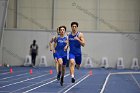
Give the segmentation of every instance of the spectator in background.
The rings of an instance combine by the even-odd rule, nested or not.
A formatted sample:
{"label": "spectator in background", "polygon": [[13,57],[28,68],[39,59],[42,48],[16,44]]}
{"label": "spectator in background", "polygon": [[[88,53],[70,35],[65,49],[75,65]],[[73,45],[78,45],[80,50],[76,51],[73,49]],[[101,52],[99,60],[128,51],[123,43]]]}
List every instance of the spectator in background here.
{"label": "spectator in background", "polygon": [[36,40],[33,40],[33,42],[30,46],[30,53],[32,61],[32,66],[35,67],[36,59],[37,54],[38,56],[38,45],[36,44]]}

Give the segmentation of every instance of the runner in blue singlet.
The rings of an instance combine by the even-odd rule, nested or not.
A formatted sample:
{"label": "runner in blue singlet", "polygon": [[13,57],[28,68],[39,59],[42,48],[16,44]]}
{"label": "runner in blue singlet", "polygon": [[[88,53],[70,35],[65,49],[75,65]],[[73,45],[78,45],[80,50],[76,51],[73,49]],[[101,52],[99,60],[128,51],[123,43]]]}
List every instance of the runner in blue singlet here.
{"label": "runner in blue singlet", "polygon": [[59,26],[57,29],[57,35],[52,37],[49,43],[50,48],[50,52],[51,50],[53,52],[53,56],[55,63],[56,71],[58,74],[58,65],[57,56],[54,52],[54,42],[57,37],[59,37]]}
{"label": "runner in blue singlet", "polygon": [[75,62],[76,64],[76,68],[79,69],[80,67],[80,66],[82,59],[81,46],[85,47],[83,46],[85,46],[85,41],[83,33],[77,31],[78,27],[78,23],[76,22],[72,22],[71,25],[72,32],[68,35],[69,43],[70,50],[69,53],[69,63],[70,67],[71,81],[73,84],[75,81],[74,74]]}
{"label": "runner in blue singlet", "polygon": [[65,26],[61,26],[59,27],[60,35],[60,36],[56,38],[55,45],[55,52],[57,56],[59,67],[58,65],[59,69],[58,68],[59,71],[57,77],[58,81],[60,78],[60,82],[61,86],[63,86],[64,78],[65,71],[67,60],[67,54],[68,42],[68,38],[69,37],[65,36],[66,28]]}

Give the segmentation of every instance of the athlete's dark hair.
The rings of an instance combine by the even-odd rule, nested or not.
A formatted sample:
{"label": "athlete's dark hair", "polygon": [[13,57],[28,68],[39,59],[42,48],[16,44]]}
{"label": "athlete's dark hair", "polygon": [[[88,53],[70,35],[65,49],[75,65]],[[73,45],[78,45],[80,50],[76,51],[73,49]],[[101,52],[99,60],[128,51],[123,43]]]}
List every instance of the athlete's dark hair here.
{"label": "athlete's dark hair", "polygon": [[60,26],[59,28],[59,32],[61,28],[64,28],[66,32],[66,26]]}
{"label": "athlete's dark hair", "polygon": [[77,23],[79,22],[72,22],[71,24],[71,28],[73,24],[74,26],[74,24],[77,25],[77,28],[79,24]]}

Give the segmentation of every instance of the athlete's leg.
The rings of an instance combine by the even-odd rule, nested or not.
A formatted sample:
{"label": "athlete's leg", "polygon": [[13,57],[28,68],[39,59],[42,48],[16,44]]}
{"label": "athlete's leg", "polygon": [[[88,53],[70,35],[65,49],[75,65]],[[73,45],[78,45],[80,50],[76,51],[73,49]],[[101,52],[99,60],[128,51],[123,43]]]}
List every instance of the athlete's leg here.
{"label": "athlete's leg", "polygon": [[70,74],[73,78],[74,76],[74,72],[75,64],[75,60],[74,59],[70,59],[70,63],[69,61],[70,65],[69,63],[70,67]]}
{"label": "athlete's leg", "polygon": [[60,78],[62,71],[62,62],[63,64],[62,58],[59,58],[58,61],[58,72],[57,79],[60,80]]}
{"label": "athlete's leg", "polygon": [[82,56],[80,55],[76,56],[75,55],[75,60],[76,66],[75,66],[79,71],[81,63],[82,59]]}
{"label": "athlete's leg", "polygon": [[69,53],[69,63],[70,67],[69,65],[70,69],[71,81],[73,84],[75,81],[74,75],[75,67],[75,55],[71,53]]}
{"label": "athlete's leg", "polygon": [[70,59],[70,73],[72,80],[71,82],[74,83],[75,81],[74,77],[75,65],[75,60],[74,59]]}
{"label": "athlete's leg", "polygon": [[33,54],[31,54],[32,66],[33,66],[34,61]]}
{"label": "athlete's leg", "polygon": [[62,72],[62,65],[63,61],[62,58],[60,58],[58,59],[59,71]]}
{"label": "athlete's leg", "polygon": [[63,65],[62,68],[62,72],[61,81],[60,82],[61,86],[63,86],[64,78],[66,67],[66,65]]}
{"label": "athlete's leg", "polygon": [[59,65],[57,58],[57,54],[55,53],[53,53],[53,55],[55,63],[56,72],[58,73],[58,65],[59,67],[58,63]]}
{"label": "athlete's leg", "polygon": [[77,70],[78,69],[79,71],[80,67],[80,64],[76,64],[75,66]]}
{"label": "athlete's leg", "polygon": [[62,70],[61,81],[60,82],[61,86],[63,86],[64,78],[66,68],[67,60],[67,56],[65,56],[64,58],[63,56],[63,61]]}
{"label": "athlete's leg", "polygon": [[32,66],[35,66],[36,54],[33,53],[31,56],[32,56]]}
{"label": "athlete's leg", "polygon": [[34,68],[36,63],[36,58],[37,54],[35,54],[34,57]]}
{"label": "athlete's leg", "polygon": [[58,66],[59,66],[57,58],[54,59],[55,63],[56,72],[58,73]]}
{"label": "athlete's leg", "polygon": [[63,65],[62,68],[62,77],[64,77],[66,68],[66,65]]}

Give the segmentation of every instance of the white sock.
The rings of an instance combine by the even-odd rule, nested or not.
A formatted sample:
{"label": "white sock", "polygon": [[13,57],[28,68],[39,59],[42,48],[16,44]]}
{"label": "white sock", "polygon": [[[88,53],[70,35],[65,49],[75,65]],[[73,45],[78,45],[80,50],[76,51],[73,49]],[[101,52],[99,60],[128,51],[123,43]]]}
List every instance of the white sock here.
{"label": "white sock", "polygon": [[71,77],[74,78],[74,75],[72,73]]}

